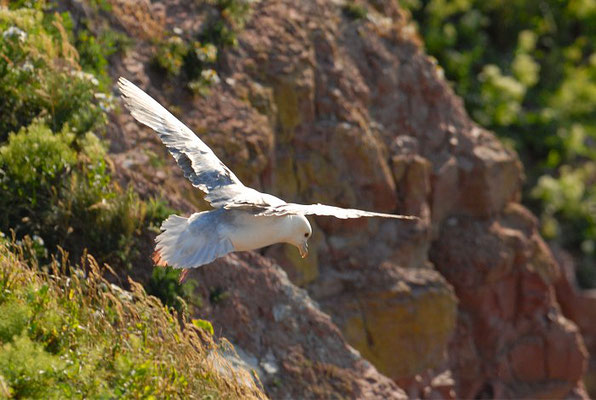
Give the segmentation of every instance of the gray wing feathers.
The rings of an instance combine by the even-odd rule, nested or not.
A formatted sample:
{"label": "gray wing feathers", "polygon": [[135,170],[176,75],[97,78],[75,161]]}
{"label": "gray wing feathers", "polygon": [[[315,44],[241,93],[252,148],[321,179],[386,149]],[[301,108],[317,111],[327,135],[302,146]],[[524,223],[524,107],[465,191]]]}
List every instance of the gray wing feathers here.
{"label": "gray wing feathers", "polygon": [[366,217],[375,217],[399,219],[410,220],[418,220],[419,218],[414,216],[410,216],[393,214],[378,213],[355,209],[351,209],[343,208],[320,204],[312,204],[308,205],[292,203],[287,203],[281,205],[267,208],[256,215],[265,216],[279,216],[292,214],[311,215],[331,216],[342,219],[346,219]]}
{"label": "gray wing feathers", "polygon": [[195,214],[189,218],[172,215],[164,221],[161,227],[162,233],[156,237],[156,252],[153,260],[159,265],[166,265],[182,269],[195,268],[213,261],[235,250],[228,237],[220,235],[214,210]]}
{"label": "gray wing feathers", "polygon": [[235,190],[225,189],[217,198],[224,198],[228,196],[226,192],[239,193],[244,186],[236,176],[217,158],[210,148],[195,135],[192,131],[147,94],[129,81],[121,77],[118,82],[118,86],[122,94],[126,106],[137,121],[155,130],[166,147],[173,156],[187,178],[197,187],[207,194],[227,186],[238,186]]}
{"label": "gray wing feathers", "polygon": [[[377,213],[354,209],[347,209],[319,204],[306,205],[298,204],[289,204],[278,198],[244,186],[236,176],[219,160],[208,146],[203,142],[186,126],[152,98],[132,83],[121,77],[118,84],[126,105],[135,119],[156,131],[162,141],[192,184],[206,193],[205,199],[215,208],[224,209],[244,209],[257,215],[268,216],[279,216],[291,214],[334,216],[341,219],[367,217],[377,217],[413,220],[417,217]],[[193,258],[185,258],[185,263],[192,264],[211,257],[212,255],[225,250],[227,245],[202,251],[198,255],[193,252]],[[164,254],[169,254],[170,241],[175,240],[169,234],[165,232],[158,237],[158,247],[163,244]],[[178,220],[172,219],[171,224],[178,224]],[[172,225],[172,233],[178,225]],[[169,220],[164,223],[164,227],[168,224]]]}

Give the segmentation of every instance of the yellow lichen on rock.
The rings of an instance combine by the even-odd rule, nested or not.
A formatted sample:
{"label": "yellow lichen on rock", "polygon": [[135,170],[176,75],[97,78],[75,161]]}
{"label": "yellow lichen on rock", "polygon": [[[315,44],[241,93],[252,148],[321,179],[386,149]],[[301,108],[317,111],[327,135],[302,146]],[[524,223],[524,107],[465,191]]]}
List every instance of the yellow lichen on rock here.
{"label": "yellow lichen on rock", "polygon": [[297,94],[295,88],[289,83],[285,82],[281,82],[274,87],[274,92],[275,102],[277,107],[279,119],[283,134],[282,138],[286,140],[290,138],[294,129],[301,121]]}
{"label": "yellow lichen on rock", "polygon": [[436,274],[436,280],[429,285],[421,286],[403,281],[389,290],[381,292],[373,292],[366,296],[359,296],[355,301],[354,308],[361,311],[360,315],[349,318],[343,326],[342,331],[347,339],[364,357],[370,361],[383,373],[393,379],[412,376],[439,365],[444,359],[448,341],[454,331],[456,319],[456,299],[451,288],[433,270],[425,270],[422,274]]}
{"label": "yellow lichen on rock", "polygon": [[280,196],[285,199],[294,199],[298,193],[298,183],[294,169],[293,157],[284,157],[277,160],[275,171],[275,194]]}
{"label": "yellow lichen on rock", "polygon": [[295,248],[291,246],[284,246],[284,255],[286,260],[292,265],[293,269],[297,272],[296,277],[292,282],[298,286],[303,286],[316,280],[319,275],[318,262],[318,255],[317,246],[313,246],[311,245],[309,249],[309,256],[303,259]]}

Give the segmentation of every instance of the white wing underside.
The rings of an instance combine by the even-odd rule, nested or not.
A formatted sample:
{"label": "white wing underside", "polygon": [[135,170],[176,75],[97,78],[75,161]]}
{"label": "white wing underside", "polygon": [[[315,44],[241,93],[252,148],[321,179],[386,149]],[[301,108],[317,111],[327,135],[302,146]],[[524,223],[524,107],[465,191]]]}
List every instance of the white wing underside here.
{"label": "white wing underside", "polygon": [[282,200],[247,187],[222,163],[208,146],[202,141],[186,126],[146,93],[126,79],[120,77],[118,85],[126,106],[137,121],[155,130],[161,140],[191,183],[206,194],[205,198],[214,208],[231,207],[235,204],[243,205],[252,204],[260,205],[283,204]]}
{"label": "white wing underside", "polygon": [[272,206],[258,213],[259,216],[280,216],[294,214],[308,215],[331,216],[341,219],[345,219],[367,217],[376,217],[410,220],[417,220],[419,217],[372,212],[356,209],[343,208],[321,204],[312,204],[308,205],[293,203],[287,203],[282,205]]}
{"label": "white wing underside", "polygon": [[348,209],[320,204],[305,205],[285,202],[277,197],[263,193],[243,185],[230,169],[223,164],[206,144],[202,141],[186,126],[146,93],[126,79],[121,77],[117,82],[126,106],[137,121],[155,130],[162,141],[192,184],[206,194],[205,199],[215,208],[240,209],[264,216],[280,216],[293,214],[331,216],[343,219],[366,217],[377,217],[414,220],[418,217],[378,213],[354,209]]}

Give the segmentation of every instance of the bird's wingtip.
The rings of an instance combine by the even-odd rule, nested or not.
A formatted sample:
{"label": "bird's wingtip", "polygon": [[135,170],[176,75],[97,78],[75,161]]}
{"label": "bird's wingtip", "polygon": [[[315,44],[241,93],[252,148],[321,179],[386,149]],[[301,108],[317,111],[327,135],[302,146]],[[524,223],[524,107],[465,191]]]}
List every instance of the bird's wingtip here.
{"label": "bird's wingtip", "polygon": [[125,78],[121,76],[118,79],[117,84],[119,91],[120,89],[121,94],[125,95],[132,90],[135,86],[132,82]]}

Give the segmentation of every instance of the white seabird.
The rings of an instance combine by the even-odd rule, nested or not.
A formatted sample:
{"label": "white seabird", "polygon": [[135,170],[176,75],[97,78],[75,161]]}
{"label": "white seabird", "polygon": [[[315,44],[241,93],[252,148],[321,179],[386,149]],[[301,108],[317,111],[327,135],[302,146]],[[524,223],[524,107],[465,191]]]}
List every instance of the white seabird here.
{"label": "white seabird", "polygon": [[308,240],[312,234],[312,229],[305,215],[321,215],[342,218],[378,217],[411,220],[418,220],[415,216],[396,215],[341,208],[322,204],[305,204],[288,203],[276,197],[247,187],[220,161],[209,147],[192,131],[146,93],[125,78],[119,77],[118,85],[126,106],[137,121],[155,130],[161,140],[191,183],[205,193],[205,199],[215,209],[192,214],[189,218],[171,214],[161,225],[161,234],[157,236],[154,260],[157,265],[167,265],[183,270],[181,281],[190,268],[199,267],[231,252],[258,249],[276,243],[288,243],[296,246],[304,259],[308,253]]}

